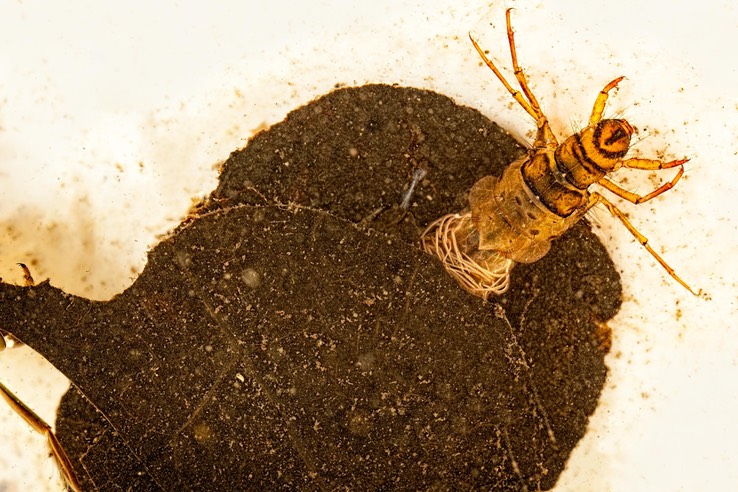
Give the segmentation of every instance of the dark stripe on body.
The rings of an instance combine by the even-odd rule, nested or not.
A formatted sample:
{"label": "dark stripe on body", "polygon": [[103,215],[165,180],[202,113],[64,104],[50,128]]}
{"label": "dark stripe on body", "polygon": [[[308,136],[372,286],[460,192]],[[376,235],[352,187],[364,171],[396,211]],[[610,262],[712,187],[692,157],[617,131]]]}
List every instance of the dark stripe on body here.
{"label": "dark stripe on body", "polygon": [[[598,124],[595,128],[593,135],[593,143],[599,153],[605,158],[613,160],[621,159],[628,151],[628,146],[626,146],[625,150],[615,152],[606,150],[601,146],[600,142],[602,135],[603,124]],[[605,141],[605,144],[610,145],[617,134],[621,138],[624,134],[622,128],[619,128],[619,131],[615,131],[610,138]],[[613,121],[612,119],[607,121]]]}

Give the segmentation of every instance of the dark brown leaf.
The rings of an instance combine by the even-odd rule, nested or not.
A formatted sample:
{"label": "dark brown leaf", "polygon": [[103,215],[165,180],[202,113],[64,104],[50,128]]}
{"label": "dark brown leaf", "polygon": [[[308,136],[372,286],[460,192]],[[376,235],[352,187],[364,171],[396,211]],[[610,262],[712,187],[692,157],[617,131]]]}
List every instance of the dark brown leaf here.
{"label": "dark brown leaf", "polygon": [[[481,175],[498,173],[521,149],[476,111],[456,106],[447,98],[426,91],[377,86],[339,90],[295,111],[284,122],[257,136],[226,163],[220,185],[202,211],[151,252],[145,270],[131,288],[109,302],[94,302],[61,293],[46,283],[30,288],[0,286],[1,327],[32,346],[70,377],[79,390],[65,397],[57,427],[87,486],[107,490],[303,488],[547,489],[553,486],[594,409],[606,375],[602,324],[619,307],[619,282],[603,248],[584,225],[576,226],[540,263],[515,267],[512,290],[494,306],[463,292],[434,259],[413,247],[421,225],[464,205],[465,192]],[[397,208],[417,166],[427,170],[407,215]],[[351,221],[385,232],[361,231]],[[292,202],[329,211],[279,205]]]}

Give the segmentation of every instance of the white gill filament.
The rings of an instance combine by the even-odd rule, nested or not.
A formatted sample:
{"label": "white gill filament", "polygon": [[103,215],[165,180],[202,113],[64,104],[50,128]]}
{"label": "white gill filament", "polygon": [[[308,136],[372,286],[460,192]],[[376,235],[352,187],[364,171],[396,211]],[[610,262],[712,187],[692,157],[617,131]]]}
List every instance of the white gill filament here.
{"label": "white gill filament", "polygon": [[471,229],[471,213],[465,214],[449,214],[442,217],[430,224],[421,237],[423,248],[426,252],[437,256],[441,261],[444,267],[458,282],[467,291],[486,300],[493,294],[500,295],[508,289],[510,272],[515,262],[494,251],[476,251],[477,260],[459,248],[457,237],[458,230]]}

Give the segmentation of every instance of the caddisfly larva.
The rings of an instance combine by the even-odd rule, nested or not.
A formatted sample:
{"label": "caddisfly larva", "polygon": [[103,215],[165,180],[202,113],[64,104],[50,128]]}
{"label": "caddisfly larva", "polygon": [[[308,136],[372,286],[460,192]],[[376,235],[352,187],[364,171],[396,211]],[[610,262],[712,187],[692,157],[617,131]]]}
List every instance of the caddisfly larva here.
{"label": "caddisfly larva", "polygon": [[[469,209],[459,214],[449,214],[431,223],[422,236],[423,249],[439,257],[447,271],[469,292],[486,299],[491,295],[504,293],[509,285],[509,273],[515,263],[532,263],[544,256],[550,248],[552,240],[560,236],[577,222],[597,203],[603,204],[668,272],[670,276],[692,293],[697,295],[648,244],[648,239],[635,229],[623,212],[597,191],[590,192],[589,187],[596,183],[618,196],[636,204],[644,203],[672,188],[683,175],[685,159],[664,162],[655,159],[625,158],[635,129],[624,119],[601,119],[609,94],[624,77],[619,77],[606,85],[597,96],[587,127],[568,138],[560,146],[518,63],[509,8],[506,12],[507,33],[514,73],[522,92],[513,88],[471,35],[471,42],[483,60],[512,96],[537,123],[536,138],[527,154],[509,165],[501,177],[486,176],[472,186],[469,197]],[[644,170],[679,169],[674,178],[646,195],[640,195],[627,191],[605,177],[621,167]]]}

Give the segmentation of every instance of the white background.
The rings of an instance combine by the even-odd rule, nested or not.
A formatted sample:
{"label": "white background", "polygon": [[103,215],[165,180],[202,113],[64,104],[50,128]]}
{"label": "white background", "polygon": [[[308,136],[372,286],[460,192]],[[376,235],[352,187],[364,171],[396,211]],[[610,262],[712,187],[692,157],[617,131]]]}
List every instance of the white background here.
{"label": "white background", "polygon": [[[584,125],[599,88],[618,75],[628,76],[610,100],[609,116],[624,116],[641,131],[633,155],[691,159],[679,187],[644,205],[622,207],[655,247],[688,283],[709,293],[709,299],[695,298],[674,282],[605,210],[597,214],[598,231],[623,275],[625,304],[610,326],[613,331],[609,381],[585,439],[579,445],[555,490],[640,491],[737,490],[738,482],[738,345],[737,228],[738,78],[735,49],[738,38],[738,9],[726,0],[651,2],[639,0],[488,3],[456,0],[347,2],[341,1],[290,2],[286,0],[223,2],[218,7],[172,2],[73,2],[0,2],[0,275],[7,281],[22,282],[18,261],[30,262],[36,280],[47,278],[63,290],[95,299],[108,299],[129,285],[144,266],[145,253],[160,235],[177,224],[192,202],[215,188],[216,166],[258,129],[280,121],[290,110],[331,90],[335,84],[394,83],[435,90],[480,110],[522,140],[530,138],[533,124],[480,62],[466,35],[472,30],[501,66],[509,67],[504,27],[504,8],[512,6],[520,59],[556,131],[565,136]],[[43,441],[4,406],[0,406],[0,492],[61,489]],[[26,348],[0,352],[0,379],[51,422],[67,381]],[[625,171],[616,176],[628,189],[644,193],[674,174]]]}

